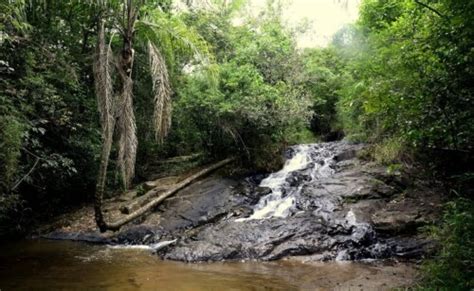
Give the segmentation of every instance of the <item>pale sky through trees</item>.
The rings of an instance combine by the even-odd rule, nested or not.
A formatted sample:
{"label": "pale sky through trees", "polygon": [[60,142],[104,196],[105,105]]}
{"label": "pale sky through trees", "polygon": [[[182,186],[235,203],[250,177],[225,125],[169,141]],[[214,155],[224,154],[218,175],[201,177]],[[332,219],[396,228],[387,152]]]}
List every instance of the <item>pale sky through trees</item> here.
{"label": "pale sky through trees", "polygon": [[[302,22],[305,18],[309,20],[311,24],[311,29],[304,35],[299,37],[298,42],[298,47],[309,47],[326,46],[331,40],[333,35],[346,24],[354,22],[357,19],[360,0],[289,0],[285,6],[283,15],[284,19],[295,25]],[[251,5],[257,10],[264,7],[266,0],[251,0]]]}
{"label": "pale sky through trees", "polygon": [[[336,32],[345,25],[351,23],[355,22],[358,16],[358,11],[360,0],[281,0],[284,4],[283,18],[291,25],[296,26],[301,23],[306,19],[310,24],[310,28],[308,32],[298,37],[298,45],[300,48],[309,47],[322,47],[327,46]],[[265,8],[267,0],[248,0],[248,7],[251,13],[257,16],[260,11]],[[193,4],[201,7],[212,6],[210,0],[193,0]],[[186,5],[178,1],[175,5],[180,9],[185,9]],[[237,18],[235,24],[240,23]]]}

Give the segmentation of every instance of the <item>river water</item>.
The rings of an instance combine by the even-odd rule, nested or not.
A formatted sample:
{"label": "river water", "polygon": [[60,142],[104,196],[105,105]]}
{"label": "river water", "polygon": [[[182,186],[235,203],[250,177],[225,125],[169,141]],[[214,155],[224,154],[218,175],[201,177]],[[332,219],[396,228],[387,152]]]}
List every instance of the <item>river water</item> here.
{"label": "river water", "polygon": [[0,290],[37,289],[49,290],[74,289],[89,290],[93,289],[118,290],[292,290],[330,290],[334,289],[347,290],[365,290],[369,289],[378,290],[410,284],[415,274],[413,266],[394,263],[351,263],[347,262],[315,263],[304,263],[294,260],[270,262],[230,262],[189,264],[171,261],[163,261],[146,249],[134,248],[114,248],[102,245],[96,245],[67,241],[28,240],[0,246]]}
{"label": "river water", "polygon": [[[352,148],[345,144],[328,143],[322,144],[297,145],[293,147],[283,168],[262,180],[259,186],[268,188],[272,191],[255,203],[251,216],[211,223],[200,241],[195,238],[183,240],[191,245],[181,245],[182,253],[170,258],[185,260],[191,254],[195,261],[220,260],[228,253],[242,253],[255,254],[263,250],[268,256],[267,247],[282,237],[281,243],[269,251],[277,254],[272,258],[280,258],[278,251],[286,252],[284,256],[317,253],[322,250],[311,251],[314,243],[328,252],[333,250],[327,243],[333,237],[325,237],[327,231],[320,227],[316,218],[322,218],[327,226],[337,224],[332,230],[346,227],[347,231],[331,235],[341,240],[341,250],[332,262],[320,262],[321,258],[299,256],[284,260],[268,262],[258,261],[242,261],[203,263],[186,263],[161,259],[151,251],[165,244],[175,243],[177,239],[161,241],[146,245],[98,245],[69,241],[39,240],[25,240],[0,246],[0,291],[24,289],[65,290],[77,289],[84,290],[230,290],[388,290],[412,285],[416,278],[416,266],[393,261],[348,262],[346,246],[351,250],[366,250],[372,244],[359,240],[372,230],[370,224],[358,222],[351,208],[343,218],[333,217],[338,199],[332,191],[321,191],[322,187],[307,188],[321,183],[335,175],[336,153]],[[344,185],[340,176],[336,181],[326,181],[327,188],[334,184]],[[266,258],[264,254],[255,257]],[[209,206],[204,198],[204,206]],[[316,231],[322,232],[313,237]],[[368,236],[376,243],[373,236]]]}

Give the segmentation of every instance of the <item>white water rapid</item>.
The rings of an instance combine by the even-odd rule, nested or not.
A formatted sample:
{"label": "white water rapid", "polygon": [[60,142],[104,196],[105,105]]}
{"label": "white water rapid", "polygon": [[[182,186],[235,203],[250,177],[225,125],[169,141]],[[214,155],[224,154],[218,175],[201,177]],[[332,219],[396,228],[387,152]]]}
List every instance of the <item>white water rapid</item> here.
{"label": "white water rapid", "polygon": [[[311,183],[319,177],[331,175],[334,170],[329,166],[334,162],[333,157],[333,153],[325,147],[315,144],[296,145],[291,149],[294,151],[292,157],[286,161],[284,167],[279,171],[271,174],[261,182],[259,186],[263,187],[267,187],[271,189],[271,193],[261,198],[257,205],[255,206],[253,214],[247,218],[239,219],[236,221],[244,221],[250,219],[263,219],[273,217],[287,217],[291,212],[295,204],[295,196],[299,194],[306,183]],[[303,171],[310,174],[309,180],[299,182],[293,187],[289,181],[294,173],[299,171]]]}

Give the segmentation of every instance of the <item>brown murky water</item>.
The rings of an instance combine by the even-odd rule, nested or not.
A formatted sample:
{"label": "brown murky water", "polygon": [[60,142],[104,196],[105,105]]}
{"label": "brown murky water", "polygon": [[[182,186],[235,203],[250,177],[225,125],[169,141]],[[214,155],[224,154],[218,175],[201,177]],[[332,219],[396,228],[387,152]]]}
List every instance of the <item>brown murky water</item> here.
{"label": "brown murky water", "polygon": [[147,250],[116,248],[73,242],[61,241],[31,240],[0,246],[0,290],[36,289],[53,290],[61,289],[68,290],[74,289],[89,290],[93,289],[120,290],[286,290],[366,290],[370,289],[378,290],[404,286],[413,282],[416,272],[412,265],[389,263],[303,263],[298,260],[290,260],[274,262],[229,262],[190,264],[161,260]]}

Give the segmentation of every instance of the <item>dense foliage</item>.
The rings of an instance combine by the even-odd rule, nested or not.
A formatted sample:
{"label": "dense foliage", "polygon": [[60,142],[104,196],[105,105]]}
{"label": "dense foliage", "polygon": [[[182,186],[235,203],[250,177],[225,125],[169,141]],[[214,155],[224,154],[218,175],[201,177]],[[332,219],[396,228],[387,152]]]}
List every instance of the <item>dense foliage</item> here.
{"label": "dense foliage", "polygon": [[[142,176],[148,162],[173,156],[200,153],[211,159],[231,155],[239,156],[246,167],[268,170],[278,167],[281,162],[281,151],[288,144],[313,137],[305,127],[311,116],[310,104],[300,77],[301,57],[296,48],[295,30],[290,30],[280,18],[281,6],[270,3],[259,19],[238,15],[246,1],[215,1],[216,9],[171,9],[170,1],[147,1],[140,9],[134,37],[133,98],[138,144],[136,181]],[[3,1],[1,5],[1,38],[0,63],[1,67],[0,124],[0,216],[3,234],[24,225],[27,220],[39,214],[53,215],[61,205],[72,205],[89,200],[94,192],[102,141],[94,84],[93,63],[101,21],[105,21],[106,39],[113,51],[121,50],[121,40],[113,29],[121,25],[119,15],[113,12],[121,9],[123,1]],[[150,78],[148,48],[150,41],[155,44],[165,59],[171,85],[173,105],[172,125],[170,133],[163,143],[157,142],[150,119],[154,116],[152,79]],[[121,148],[114,146],[111,151],[112,164],[108,171],[108,188],[112,190],[119,187],[123,180],[115,162]],[[236,25],[232,23],[236,16],[242,19],[242,24]],[[121,85],[113,78],[117,92]]]}
{"label": "dense foliage", "polygon": [[473,16],[469,11],[474,8],[472,1],[430,1],[430,9],[414,1],[364,1],[361,7],[360,18],[355,30],[341,47],[342,54],[350,57],[339,104],[341,119],[348,134],[354,135],[361,134],[368,138],[377,140],[394,136],[401,137],[409,146],[452,149],[471,151],[474,138],[473,83],[473,71],[474,53],[472,49],[474,30],[472,26]]}
{"label": "dense foliage", "polygon": [[[87,6],[60,1],[50,2],[47,11],[21,2],[3,1],[1,5],[2,12],[0,62],[0,173],[0,212],[13,221],[14,227],[22,225],[32,214],[25,210],[31,208],[53,210],[59,201],[77,202],[83,200],[82,196],[90,191],[95,179],[95,156],[100,136],[97,131],[95,98],[91,87],[90,68],[88,52],[91,48],[90,40],[93,36],[91,31],[93,15]],[[2,219],[1,225],[7,228],[11,224]],[[21,197],[14,194],[21,192]]]}
{"label": "dense foliage", "polygon": [[474,213],[473,215],[474,202],[468,199],[460,198],[447,203],[442,225],[438,227],[433,227],[431,230],[433,237],[440,242],[441,248],[438,254],[424,266],[427,275],[424,280],[424,287],[435,289],[444,288],[448,290],[468,290],[474,286],[474,263],[473,259],[474,253]]}
{"label": "dense foliage", "polygon": [[[267,15],[262,15],[258,22],[251,19],[246,23],[238,27],[232,26],[229,18],[204,12],[193,15],[188,19],[191,25],[196,25],[216,53],[216,64],[209,69],[214,72],[198,72],[182,77],[177,94],[176,115],[176,129],[182,144],[192,144],[213,155],[241,154],[244,161],[260,169],[268,170],[280,166],[281,160],[274,157],[280,157],[283,147],[299,138],[294,133],[303,131],[310,116],[308,97],[301,92],[297,78],[297,54],[294,37],[284,28],[280,19],[271,14],[271,6]],[[206,78],[207,74],[216,74],[215,79]],[[215,29],[214,33],[209,33],[209,26]]]}

